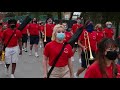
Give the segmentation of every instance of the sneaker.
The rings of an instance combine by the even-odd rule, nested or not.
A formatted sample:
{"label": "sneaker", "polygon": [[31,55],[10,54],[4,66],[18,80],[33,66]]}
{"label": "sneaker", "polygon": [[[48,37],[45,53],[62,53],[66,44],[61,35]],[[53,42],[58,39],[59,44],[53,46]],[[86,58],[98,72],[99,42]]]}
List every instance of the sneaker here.
{"label": "sneaker", "polygon": [[71,60],[74,61],[74,57],[71,57]]}
{"label": "sneaker", "polygon": [[39,56],[37,52],[35,53],[35,57],[38,57]]}
{"label": "sneaker", "polygon": [[22,52],[23,51],[26,49],[22,48]]}
{"label": "sneaker", "polygon": [[12,75],[11,73],[11,78],[15,78],[13,73]]}
{"label": "sneaker", "polygon": [[25,47],[24,51],[27,52],[27,49]]}
{"label": "sneaker", "polygon": [[79,60],[79,63],[81,63],[81,57]]}
{"label": "sneaker", "polygon": [[76,75],[77,73],[76,71],[74,74],[74,78],[78,78],[80,77]]}

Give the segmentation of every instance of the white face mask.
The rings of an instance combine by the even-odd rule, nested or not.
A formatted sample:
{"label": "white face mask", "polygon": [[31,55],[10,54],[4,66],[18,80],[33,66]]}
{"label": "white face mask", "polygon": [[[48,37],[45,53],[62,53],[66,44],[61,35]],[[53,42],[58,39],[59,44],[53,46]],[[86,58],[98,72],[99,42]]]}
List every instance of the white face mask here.
{"label": "white face mask", "polygon": [[107,25],[107,28],[111,28],[113,26],[111,25]]}

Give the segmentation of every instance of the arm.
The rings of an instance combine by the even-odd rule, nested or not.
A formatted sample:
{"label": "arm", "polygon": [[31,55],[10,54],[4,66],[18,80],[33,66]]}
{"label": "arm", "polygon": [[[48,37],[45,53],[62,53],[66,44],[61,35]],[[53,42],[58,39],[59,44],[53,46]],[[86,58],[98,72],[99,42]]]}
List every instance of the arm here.
{"label": "arm", "polygon": [[82,45],[80,41],[81,40],[78,40],[78,44],[83,50],[84,52],[86,48],[84,48],[86,47]]}
{"label": "arm", "polygon": [[18,41],[20,51],[19,55],[22,55],[22,38],[19,38]]}
{"label": "arm", "polygon": [[42,60],[43,66],[43,74],[44,78],[47,78],[48,68],[47,70],[48,66],[47,68],[48,56],[47,58],[44,54],[43,56],[43,62]]}
{"label": "arm", "polygon": [[73,64],[71,60],[71,59],[70,57],[68,61],[68,65],[70,72],[70,77],[73,78]]}

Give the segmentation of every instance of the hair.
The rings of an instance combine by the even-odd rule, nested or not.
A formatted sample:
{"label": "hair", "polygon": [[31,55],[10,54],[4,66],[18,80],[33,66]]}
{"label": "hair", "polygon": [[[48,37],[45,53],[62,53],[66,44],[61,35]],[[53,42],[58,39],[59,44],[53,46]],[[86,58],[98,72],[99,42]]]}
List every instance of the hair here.
{"label": "hair", "polygon": [[31,22],[32,24],[33,22],[33,20],[36,19],[36,22],[35,22],[36,24],[38,20],[37,19],[38,18],[33,18]]}
{"label": "hair", "polygon": [[53,22],[54,21],[52,17],[47,17],[46,21],[44,22],[47,23],[49,19],[52,19],[52,24]]}
{"label": "hair", "polygon": [[54,26],[52,36],[52,41],[56,39],[55,34],[58,29],[59,28],[63,28],[64,30],[64,26],[59,24],[58,24]]}
{"label": "hair", "polygon": [[[109,46],[116,47],[117,47],[117,46],[116,42],[112,39],[108,38],[104,38],[99,42],[98,47],[98,51],[96,55],[96,60],[98,60],[100,72],[102,73],[103,77],[103,78],[107,77],[106,70],[105,69],[106,65],[105,58],[105,51],[108,47],[109,49]],[[117,68],[115,64],[115,61],[112,62],[113,68],[113,77],[116,77],[115,71],[116,73],[117,69]]]}
{"label": "hair", "polygon": [[17,24],[17,20],[13,19],[9,19],[11,20],[8,20],[8,24],[10,24],[14,23],[16,25]]}
{"label": "hair", "polygon": [[102,28],[102,24],[99,23],[95,25],[95,31],[98,27]]}

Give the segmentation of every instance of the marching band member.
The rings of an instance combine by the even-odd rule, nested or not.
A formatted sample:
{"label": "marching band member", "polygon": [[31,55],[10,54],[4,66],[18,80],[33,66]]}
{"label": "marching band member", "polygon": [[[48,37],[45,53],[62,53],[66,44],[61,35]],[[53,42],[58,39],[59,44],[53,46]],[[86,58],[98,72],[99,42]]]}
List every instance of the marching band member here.
{"label": "marching band member", "polygon": [[[53,61],[54,59],[59,53],[62,48],[64,39],[65,37],[65,30],[63,25],[59,25],[59,24],[55,26],[52,34],[52,41],[49,43],[47,43],[44,49],[43,62],[44,78],[48,77],[47,76],[48,71],[51,67],[54,61]],[[50,78],[69,78],[71,77],[72,79],[73,75],[73,67],[72,63],[71,58],[73,55],[72,48],[70,44],[67,44],[64,49],[64,51],[63,51],[61,56],[59,58],[55,66],[55,67],[52,72],[50,76]],[[47,65],[48,67],[47,62],[49,65],[49,69],[48,69]]]}
{"label": "marching band member", "polygon": [[112,27],[112,23],[110,22],[106,22],[106,29],[105,27],[103,31],[106,38],[110,38],[114,39],[114,32]]}
{"label": "marching band member", "polygon": [[117,49],[117,46],[114,40],[110,38],[106,38],[102,39],[98,46],[98,51],[96,55],[96,59],[94,63],[90,66],[88,68],[85,74],[84,78],[120,78],[120,65],[116,64],[115,65],[115,61],[118,56],[116,49]]}
{"label": "marching band member", "polygon": [[35,57],[39,57],[38,53],[38,49],[39,37],[39,25],[37,23],[37,19],[35,18],[33,18],[32,22],[28,25],[28,29],[29,33],[28,31],[29,34],[28,34],[30,37],[30,50],[29,54],[31,57],[32,54],[32,50],[34,44],[35,50]]}
{"label": "marching band member", "polygon": [[25,52],[27,52],[27,46],[28,34],[28,28],[29,24],[21,31],[22,33],[22,47]]}
{"label": "marching band member", "polygon": [[[22,53],[22,34],[16,27],[16,25],[17,21],[13,19],[11,19],[8,21],[9,27],[8,29],[7,27],[7,29],[3,31],[3,42],[5,46],[7,43],[9,44],[7,46],[5,49],[5,61],[7,69],[7,75],[8,73],[9,67],[12,62],[12,67],[11,78],[14,78],[14,73],[16,68],[16,64],[18,60],[18,55],[21,55]],[[12,34],[13,34],[14,32],[14,34],[9,43],[8,43],[9,42],[8,41]],[[20,53],[18,52],[19,50],[20,47]],[[19,48],[18,46],[19,43]]]}
{"label": "marching band member", "polygon": [[97,42],[98,44],[103,37],[104,39],[104,33],[103,32],[102,25],[100,24],[96,24],[95,29],[95,30],[97,34]]}
{"label": "marching band member", "polygon": [[53,29],[55,25],[54,23],[53,25],[53,19],[51,18],[47,18],[46,20],[46,24],[44,26],[44,48],[45,46],[48,42],[51,42],[52,35]]}
{"label": "marching band member", "polygon": [[[78,17],[76,21],[78,22],[74,24],[73,23],[72,29],[73,35],[75,33],[77,29],[83,26],[83,24],[81,24],[82,20],[81,22],[81,18]],[[77,49],[78,46],[78,49],[79,61],[81,64],[81,50],[82,52],[81,47],[80,48],[77,42],[75,42],[75,44],[73,48],[73,52],[75,53]],[[74,57],[73,56],[72,61],[74,61]]]}
{"label": "marching band member", "polygon": [[[74,77],[76,77],[76,79],[79,75],[81,73],[86,69],[88,65],[90,65],[94,62],[95,54],[95,53],[97,49],[97,42],[96,37],[97,39],[96,35],[97,37],[95,30],[94,32],[93,23],[91,21],[87,21],[85,25],[85,28],[80,36],[78,40],[78,44],[81,48],[82,46],[81,60],[82,61],[81,64],[81,68],[78,69],[77,73],[74,73]],[[90,57],[93,57],[92,60],[88,60],[90,59],[92,58]],[[92,53],[92,56],[91,55]]]}

